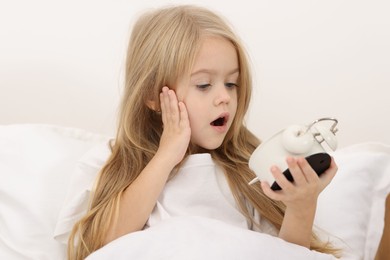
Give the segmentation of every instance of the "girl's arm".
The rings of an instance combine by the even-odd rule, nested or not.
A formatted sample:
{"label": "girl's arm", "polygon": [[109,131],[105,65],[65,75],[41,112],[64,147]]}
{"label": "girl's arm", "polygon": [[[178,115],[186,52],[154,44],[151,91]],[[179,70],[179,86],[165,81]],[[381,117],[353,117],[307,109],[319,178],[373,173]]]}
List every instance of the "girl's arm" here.
{"label": "girl's arm", "polygon": [[142,171],[136,179],[123,193],[119,206],[118,218],[113,224],[105,240],[106,244],[119,237],[132,232],[137,231],[142,229],[147,221],[166,182],[172,170],[183,158],[188,147],[191,133],[187,112],[184,103],[178,101],[174,91],[164,87],[160,96],[161,112],[164,129],[160,141],[159,148],[155,155]]}
{"label": "girl's arm", "polygon": [[327,185],[331,182],[337,171],[337,167],[333,158],[329,169],[319,177],[304,158],[294,158],[288,157],[287,163],[295,182],[290,182],[286,179],[281,170],[276,167],[272,167],[271,171],[276,181],[283,190],[277,191],[272,191],[268,183],[262,183],[262,188],[265,194],[272,199],[282,201],[286,206],[285,214],[281,228],[279,232],[279,237],[289,242],[310,248],[310,244],[313,225],[316,209],[318,196]]}

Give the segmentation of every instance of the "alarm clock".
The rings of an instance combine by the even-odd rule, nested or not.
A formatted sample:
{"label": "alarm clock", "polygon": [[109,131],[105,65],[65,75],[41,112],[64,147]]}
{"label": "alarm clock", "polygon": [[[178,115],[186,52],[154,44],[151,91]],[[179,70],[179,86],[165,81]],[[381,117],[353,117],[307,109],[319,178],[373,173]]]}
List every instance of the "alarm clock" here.
{"label": "alarm clock", "polygon": [[[292,125],[280,131],[257,147],[252,154],[249,160],[249,168],[255,172],[256,176],[253,180],[249,182],[250,185],[258,181],[267,181],[273,190],[278,190],[280,188],[270,171],[271,166],[275,165],[282,170],[287,179],[294,181],[287,166],[286,157],[305,157],[308,162],[318,175],[322,174],[330,165],[330,156],[328,150],[333,151],[337,149],[337,141],[336,136],[338,120],[334,118],[328,117],[318,119],[307,125]],[[324,126],[326,122],[333,122],[329,127]]]}

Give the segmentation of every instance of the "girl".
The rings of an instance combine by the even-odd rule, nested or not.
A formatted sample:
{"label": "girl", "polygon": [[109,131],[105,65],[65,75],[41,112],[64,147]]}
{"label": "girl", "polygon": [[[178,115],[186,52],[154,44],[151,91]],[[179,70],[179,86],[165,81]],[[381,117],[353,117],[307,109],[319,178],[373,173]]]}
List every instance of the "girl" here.
{"label": "girl", "polygon": [[[250,229],[273,234],[289,242],[322,252],[335,253],[333,248],[319,240],[312,230],[318,195],[331,181],[337,170],[335,163],[319,178],[303,158],[286,158],[295,181],[291,184],[283,175],[280,169],[273,167],[271,171],[283,191],[272,191],[268,183],[247,185],[256,176],[248,167],[249,156],[261,142],[244,126],[244,116],[248,107],[252,89],[250,72],[247,58],[241,43],[226,22],[214,13],[202,8],[190,6],[178,6],[157,10],[142,16],[134,26],[128,49],[125,87],[119,117],[119,125],[116,138],[111,147],[112,153],[100,173],[88,212],[74,227],[69,240],[68,259],[82,259],[120,236],[140,230],[173,216],[190,215],[210,217]],[[212,162],[216,171],[205,174],[201,169],[187,181],[188,164],[195,162],[200,164]],[[224,192],[224,186],[228,187],[228,193]]]}

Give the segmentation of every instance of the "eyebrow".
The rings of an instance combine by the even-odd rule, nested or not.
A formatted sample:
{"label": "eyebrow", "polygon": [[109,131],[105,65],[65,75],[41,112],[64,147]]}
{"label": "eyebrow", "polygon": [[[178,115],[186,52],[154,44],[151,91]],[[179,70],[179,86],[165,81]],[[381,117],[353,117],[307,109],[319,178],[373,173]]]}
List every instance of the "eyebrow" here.
{"label": "eyebrow", "polygon": [[[205,73],[210,74],[216,74],[218,73],[214,70],[205,69],[201,69],[199,70],[192,73],[191,72],[191,76],[193,76],[199,74]],[[231,75],[239,72],[239,68],[236,68],[232,70],[227,73],[227,75]]]}

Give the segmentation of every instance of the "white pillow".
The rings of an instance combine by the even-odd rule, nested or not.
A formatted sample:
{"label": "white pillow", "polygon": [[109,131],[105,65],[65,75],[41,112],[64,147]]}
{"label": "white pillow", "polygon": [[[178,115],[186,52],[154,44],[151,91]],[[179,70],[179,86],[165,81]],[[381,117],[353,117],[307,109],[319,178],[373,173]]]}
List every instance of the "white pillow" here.
{"label": "white pillow", "polygon": [[329,186],[320,194],[316,218],[316,223],[320,228],[325,230],[339,238],[346,244],[350,252],[362,259],[370,260],[374,259],[383,230],[384,222],[385,200],[390,191],[390,146],[378,143],[366,143],[350,146],[339,150],[333,154],[339,168],[338,172]]}
{"label": "white pillow", "polygon": [[103,143],[104,144],[98,145],[91,149],[79,160],[75,169],[71,177],[69,188],[62,207],[59,213],[58,220],[55,227],[53,235],[56,240],[64,244],[67,244],[69,235],[75,223],[86,214],[88,206],[94,185],[100,171],[111,154],[111,150],[107,144]]}
{"label": "white pillow", "polygon": [[83,130],[46,125],[37,125],[28,124],[24,125],[0,125],[0,259],[24,260],[28,259],[39,260],[65,259],[65,246],[53,239],[53,233],[60,209],[67,191],[70,178],[74,170],[77,160],[88,150],[97,145],[108,141],[108,137],[91,133]]}

